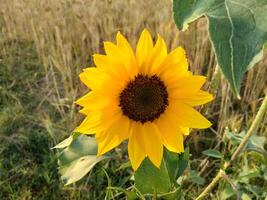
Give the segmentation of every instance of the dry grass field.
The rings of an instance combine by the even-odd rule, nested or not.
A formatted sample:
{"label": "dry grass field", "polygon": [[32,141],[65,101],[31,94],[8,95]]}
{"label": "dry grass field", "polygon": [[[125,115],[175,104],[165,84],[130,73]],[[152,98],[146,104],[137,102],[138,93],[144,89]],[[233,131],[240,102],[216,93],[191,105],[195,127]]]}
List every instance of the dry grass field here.
{"label": "dry grass field", "polygon": [[[255,116],[264,95],[264,89],[267,84],[267,56],[251,70],[246,75],[242,85],[241,100],[234,98],[225,79],[219,73],[217,84],[210,85],[216,65],[216,60],[208,36],[206,18],[192,24],[186,32],[181,32],[176,28],[172,16],[172,0],[149,0],[145,1],[137,0],[8,0],[0,0],[0,199],[124,199],[123,195],[106,190],[108,183],[107,178],[101,168],[97,167],[84,179],[76,184],[65,187],[59,179],[56,160],[56,151],[49,149],[69,135],[82,119],[81,115],[77,113],[78,108],[73,102],[87,91],[79,80],[78,75],[83,68],[93,65],[91,57],[95,53],[103,52],[103,41],[114,41],[117,31],[121,31],[134,46],[143,28],[147,28],[155,38],[158,33],[166,40],[169,51],[180,45],[185,48],[190,62],[190,69],[196,74],[202,74],[208,76],[208,83],[204,86],[216,95],[215,100],[201,109],[213,123],[212,128],[202,131],[192,131],[186,142],[190,147],[191,154],[190,169],[196,172],[197,178],[206,181],[189,180],[185,181],[185,199],[193,199],[210,181],[220,167],[221,160],[207,157],[200,152],[206,149],[217,149],[225,155],[225,159],[231,154],[233,146],[228,141],[225,134],[227,130],[237,133],[247,130]],[[234,193],[240,192],[240,199],[263,199],[267,192],[267,159],[255,152],[246,152],[230,170],[231,176],[225,178],[207,199],[223,199],[232,184]],[[121,171],[117,170],[121,163],[128,161],[124,158],[119,161],[109,161],[104,167],[113,181],[112,185],[116,186],[129,187],[132,183],[130,179],[132,172],[130,168]],[[258,136],[267,136],[267,115],[257,131]],[[243,173],[248,173],[244,180],[239,180]],[[250,171],[259,172],[258,176],[250,175]],[[236,199],[238,195],[229,198]]]}

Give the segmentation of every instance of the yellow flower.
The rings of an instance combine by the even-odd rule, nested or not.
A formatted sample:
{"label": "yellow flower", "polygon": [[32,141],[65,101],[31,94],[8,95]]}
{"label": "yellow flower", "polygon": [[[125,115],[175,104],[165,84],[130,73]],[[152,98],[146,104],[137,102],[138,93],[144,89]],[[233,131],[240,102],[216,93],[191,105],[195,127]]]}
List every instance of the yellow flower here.
{"label": "yellow flower", "polygon": [[105,55],[96,54],[93,56],[96,67],[92,67],[86,68],[80,75],[80,80],[92,90],[76,102],[84,108],[80,112],[86,115],[85,119],[75,131],[86,134],[96,134],[96,138],[98,145],[98,155],[102,155],[120,144],[123,140],[128,140],[128,154],[134,170],[137,169],[146,156],[148,157],[155,166],[159,167],[161,163],[163,155],[163,146],[165,146],[168,150],[179,153],[184,151],[183,140],[183,135],[189,135],[189,128],[207,128],[212,124],[198,112],[193,107],[209,102],[214,98],[207,92],[200,90],[206,79],[204,76],[197,76],[188,71],[188,63],[186,58],[184,49],[180,47],[176,48],[168,54],[164,40],[159,35],[155,45],[154,45],[149,32],[145,29],[141,35],[136,47],[135,54],[128,42],[119,31],[116,37],[117,44],[109,42],[104,42]]}

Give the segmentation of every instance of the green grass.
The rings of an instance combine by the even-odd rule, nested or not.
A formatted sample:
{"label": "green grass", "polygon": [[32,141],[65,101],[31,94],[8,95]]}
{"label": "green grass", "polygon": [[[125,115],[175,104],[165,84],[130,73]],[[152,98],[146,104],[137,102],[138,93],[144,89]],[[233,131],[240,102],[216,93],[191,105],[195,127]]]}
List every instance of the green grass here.
{"label": "green grass", "polygon": [[[46,86],[44,81],[45,75],[44,68],[40,62],[33,44],[31,43],[13,41],[5,44],[8,51],[4,54],[0,55],[0,122],[0,199],[86,199],[103,199],[106,194],[106,189],[108,182],[103,170],[101,167],[97,167],[91,172],[89,176],[75,185],[65,187],[61,181],[57,169],[57,165],[56,152],[51,149],[56,143],[70,134],[70,130],[60,128],[60,131],[55,128],[58,126],[63,127],[70,119],[68,114],[63,118],[55,107],[46,99],[44,91]],[[105,165],[109,165],[108,170],[109,175],[116,185],[121,186],[130,186],[129,181],[129,172],[117,172],[115,171],[119,166],[117,161],[110,161]],[[48,133],[45,123],[43,123],[43,116],[47,116],[48,122],[56,133],[52,135]]]}
{"label": "green grass", "polygon": [[[29,199],[53,199],[60,194],[60,183],[56,168],[57,168],[56,158],[54,154],[50,149],[51,145],[51,139],[44,128],[40,124],[38,120],[38,115],[40,111],[38,106],[42,98],[40,88],[42,83],[41,80],[44,75],[43,68],[38,59],[34,46],[30,43],[13,41],[6,44],[8,51],[5,55],[1,55],[0,69],[1,85],[0,120],[0,135],[1,139],[0,156],[0,199],[18,199],[22,198]],[[48,105],[44,105],[42,109],[52,112],[52,107]]]}

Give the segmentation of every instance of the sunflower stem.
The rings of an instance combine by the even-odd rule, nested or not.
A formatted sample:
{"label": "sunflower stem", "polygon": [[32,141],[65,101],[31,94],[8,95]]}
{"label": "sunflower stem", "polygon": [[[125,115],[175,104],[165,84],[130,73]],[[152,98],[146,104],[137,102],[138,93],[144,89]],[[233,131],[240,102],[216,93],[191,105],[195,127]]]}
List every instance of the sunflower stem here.
{"label": "sunflower stem", "polygon": [[246,145],[251,136],[256,132],[259,125],[260,124],[267,109],[267,95],[266,93],[263,101],[252,124],[249,129],[247,133],[241,142],[238,147],[233,154],[230,161],[229,162],[225,162],[223,166],[223,169],[220,169],[220,170],[212,181],[202,192],[196,199],[196,200],[200,200],[204,198],[206,195],[210,193],[210,192],[217,184],[224,175],[225,174],[225,170],[233,163],[242,151]]}

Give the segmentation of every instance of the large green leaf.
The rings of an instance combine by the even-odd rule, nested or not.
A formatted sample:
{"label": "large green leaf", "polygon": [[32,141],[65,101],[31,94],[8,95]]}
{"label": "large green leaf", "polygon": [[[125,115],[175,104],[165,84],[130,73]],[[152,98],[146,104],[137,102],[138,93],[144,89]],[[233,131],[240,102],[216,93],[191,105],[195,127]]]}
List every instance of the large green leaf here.
{"label": "large green leaf", "polygon": [[267,39],[267,0],[173,0],[174,19],[179,29],[185,30],[188,26],[189,23],[203,16],[207,17],[209,21],[209,35],[215,51],[218,63],[230,84],[233,91],[240,98],[239,91],[244,73],[262,58],[263,53],[262,49],[264,44]]}
{"label": "large green leaf", "polygon": [[67,185],[75,182],[79,180],[83,177],[93,168],[95,164],[102,160],[105,156],[98,157],[96,156],[97,152],[97,145],[95,139],[91,137],[85,135],[81,135],[77,137],[74,135],[64,141],[55,147],[58,148],[66,148],[61,152],[60,152],[58,157],[59,171],[61,175],[63,182]]}
{"label": "large green leaf", "polygon": [[178,164],[178,171],[176,175],[176,179],[181,176],[184,172],[188,165],[190,155],[189,148],[188,146],[185,150],[185,152],[183,154],[179,155]]}
{"label": "large green leaf", "polygon": [[154,166],[148,158],[146,158],[136,172],[134,176],[135,178],[135,185],[142,194],[152,194],[157,193],[155,194],[166,193],[170,191],[171,191],[171,183],[166,166],[166,165],[163,159],[160,169]]}
{"label": "large green leaf", "polygon": [[166,148],[164,152],[164,157],[161,164],[160,168],[155,167],[147,157],[135,173],[134,178],[135,176],[135,185],[138,190],[143,194],[161,194],[163,198],[167,199],[171,196],[179,195],[178,194],[176,179],[180,176],[187,167],[189,156],[189,150],[190,149],[186,148],[185,152],[179,155],[180,154],[168,151]]}
{"label": "large green leaf", "polygon": [[178,153],[171,152],[165,149],[164,154],[164,161],[168,175],[169,178],[171,183],[174,184],[176,183],[179,167],[178,166],[178,162],[180,155],[176,154]]}

